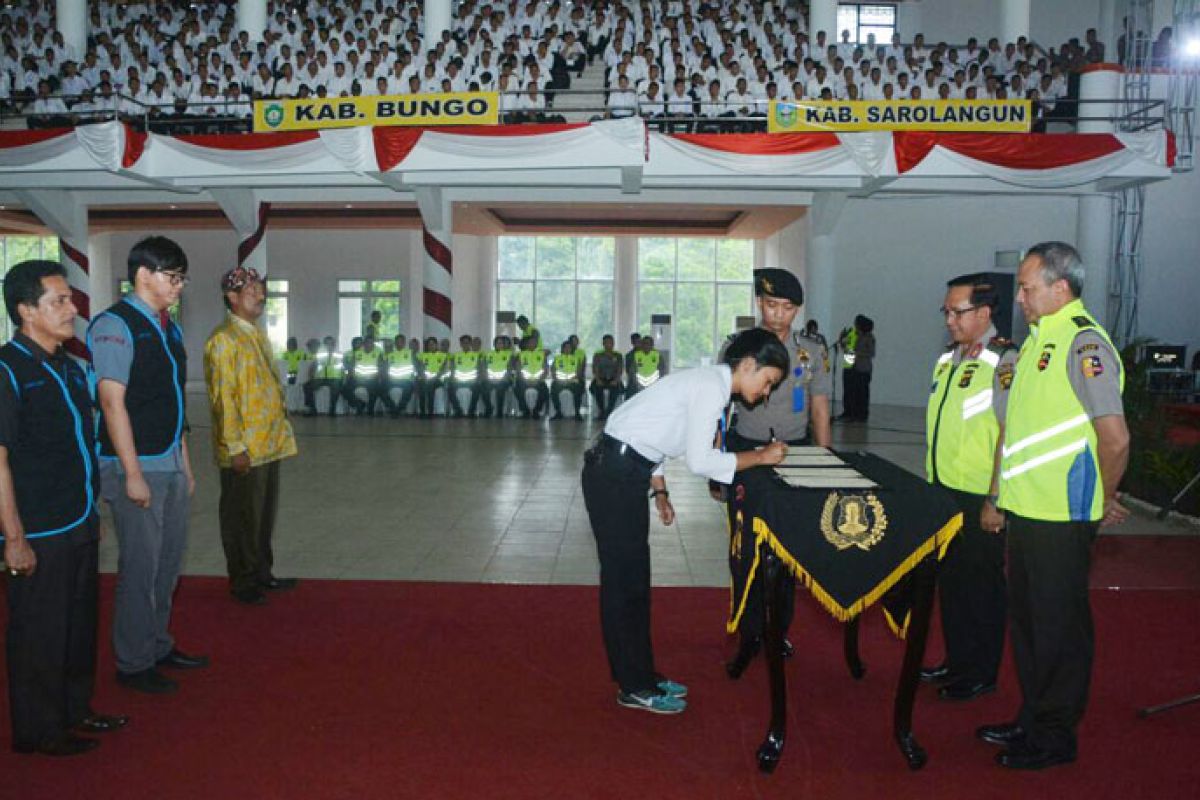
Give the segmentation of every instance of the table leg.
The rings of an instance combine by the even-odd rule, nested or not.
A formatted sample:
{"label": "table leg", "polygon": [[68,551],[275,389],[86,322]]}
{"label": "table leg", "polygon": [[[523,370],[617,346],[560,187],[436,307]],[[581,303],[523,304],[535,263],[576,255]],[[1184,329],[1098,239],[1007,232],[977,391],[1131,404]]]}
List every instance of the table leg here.
{"label": "table leg", "polygon": [[859,647],[859,629],[860,617],[855,617],[847,622],[844,627],[844,657],[851,676],[856,680],[863,679],[866,670],[860,658]]}
{"label": "table leg", "polygon": [[771,703],[771,717],[767,735],[757,752],[757,756],[760,770],[767,773],[773,772],[782,756],[786,733],[787,696],[783,657],[783,632],[781,624],[785,609],[784,603],[791,601],[781,589],[783,565],[767,545],[763,542],[760,546],[760,564],[763,568],[765,623],[763,642],[768,671]]}
{"label": "table leg", "polygon": [[902,668],[894,706],[893,735],[911,770],[920,770],[928,760],[926,752],[917,741],[912,731],[912,714],[918,684],[919,671],[924,655],[932,608],[938,563],[936,557],[928,556],[913,571],[913,601]]}

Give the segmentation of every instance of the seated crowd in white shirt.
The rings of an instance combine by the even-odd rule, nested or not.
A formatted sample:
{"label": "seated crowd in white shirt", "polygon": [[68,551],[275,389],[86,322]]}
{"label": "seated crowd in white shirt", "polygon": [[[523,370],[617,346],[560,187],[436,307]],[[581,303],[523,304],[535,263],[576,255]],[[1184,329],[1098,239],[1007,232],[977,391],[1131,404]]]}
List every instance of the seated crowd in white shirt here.
{"label": "seated crowd in white shirt", "polygon": [[[762,112],[769,94],[784,100],[827,97],[835,99],[1034,97],[1049,109],[1067,93],[1067,73],[1105,55],[1093,32],[1049,50],[1023,38],[1003,45],[997,39],[971,38],[965,45],[927,44],[919,33],[906,45],[897,34],[887,43],[830,42],[823,31],[807,36],[804,4],[745,0],[616,0],[461,0],[448,30],[429,53],[422,49],[423,4],[417,0],[268,0],[265,41],[255,42],[236,28],[236,4],[194,4],[181,0],[107,1],[89,5],[89,45],[84,53],[74,53],[55,29],[53,0],[17,0],[0,9],[0,101],[28,105],[36,100],[38,81],[47,80],[71,112],[86,88],[99,97],[106,80],[112,93],[163,115],[247,114],[252,98],[349,96],[357,94],[495,90],[503,73],[515,108],[534,83],[545,103],[597,57],[604,63],[606,92],[620,92],[620,76],[624,74],[642,115],[672,114],[670,99],[676,79],[682,77],[696,117]],[[610,115],[627,115],[630,98],[623,92],[603,103]],[[720,82],[719,99],[710,92],[713,80]],[[152,89],[161,78],[168,97]],[[135,77],[141,94],[129,96]]]}

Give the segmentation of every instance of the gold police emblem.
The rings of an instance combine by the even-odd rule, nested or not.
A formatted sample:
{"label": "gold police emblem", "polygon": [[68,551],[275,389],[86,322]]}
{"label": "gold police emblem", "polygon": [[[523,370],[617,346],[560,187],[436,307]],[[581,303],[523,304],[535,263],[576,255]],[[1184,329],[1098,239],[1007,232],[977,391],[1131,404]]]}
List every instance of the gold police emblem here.
{"label": "gold police emblem", "polygon": [[841,551],[853,546],[866,551],[882,540],[887,528],[888,521],[883,505],[873,493],[843,495],[832,491],[826,500],[821,517],[821,530],[827,541]]}

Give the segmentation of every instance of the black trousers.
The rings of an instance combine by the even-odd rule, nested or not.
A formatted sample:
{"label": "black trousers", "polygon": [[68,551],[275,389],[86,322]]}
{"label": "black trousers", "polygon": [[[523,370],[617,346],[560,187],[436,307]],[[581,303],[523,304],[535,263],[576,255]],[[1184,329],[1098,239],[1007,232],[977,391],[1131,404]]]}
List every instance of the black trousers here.
{"label": "black trousers", "polygon": [[986,497],[948,489],[963,514],[963,527],[955,538],[941,564],[938,582],[941,618],[946,652],[946,663],[954,674],[970,682],[995,683],[1003,651],[1007,611],[1007,590],[1005,574],[1005,534],[985,532],[980,526],[980,511]]}
{"label": "black trousers", "polygon": [[649,542],[649,504],[647,499],[651,470],[598,445],[586,453],[581,486],[596,542],[600,568],[600,607],[601,629],[612,676],[622,691],[635,692],[654,689],[657,683],[651,635],[651,572]]}
{"label": "black trousers", "polygon": [[582,415],[583,386],[582,382],[577,380],[565,381],[554,380],[550,390],[550,399],[555,412],[558,416],[562,414],[560,394],[565,391],[571,394],[573,401],[574,412],[577,417]]}
{"label": "black trousers", "polygon": [[866,421],[869,417],[871,373],[855,371],[851,369],[843,370],[843,395],[844,415],[848,418],[853,420]]}
{"label": "black trousers", "polygon": [[528,380],[519,375],[515,382],[514,388],[518,409],[524,414],[530,414],[526,396],[527,390],[532,389],[536,391],[536,404],[532,412],[535,417],[539,417],[544,413],[548,398],[548,390],[544,381],[539,378]]}
{"label": "black trousers", "polygon": [[273,558],[272,537],[277,515],[280,481],[280,462],[276,461],[251,468],[245,475],[239,475],[229,468],[220,469],[219,519],[222,544],[226,558],[231,591],[236,592],[253,590],[272,579]]}
{"label": "black trousers", "polygon": [[[415,379],[410,378],[399,380],[385,380],[383,395],[385,404],[392,413],[397,414],[408,413],[409,406],[415,389]],[[393,389],[401,391],[400,401],[393,401],[390,396]]]}
{"label": "black trousers", "polygon": [[605,419],[611,414],[623,392],[621,385],[616,383],[606,385],[593,381],[590,389],[596,401],[596,409],[600,419]]}
{"label": "black trousers", "polygon": [[98,580],[98,518],[94,518],[68,532],[52,536],[28,540],[38,561],[33,575],[6,578],[9,616],[6,646],[12,743],[19,746],[35,746],[58,737],[88,716],[95,681],[96,659]]}
{"label": "black trousers", "polygon": [[463,412],[458,396],[458,389],[467,387],[470,391],[470,397],[468,409],[468,413],[473,416],[480,401],[482,399],[486,414],[490,416],[492,407],[491,400],[484,388],[481,380],[466,380],[450,379],[447,384],[447,391],[449,402],[454,414],[461,416]]}
{"label": "black trousers", "polygon": [[489,380],[488,384],[493,397],[493,405],[496,417],[504,417],[506,396],[513,385],[513,380],[509,377],[505,377],[497,380]]}
{"label": "black trousers", "polygon": [[[743,639],[754,639],[763,636],[765,620],[765,582],[761,572],[746,597],[745,607],[738,625],[739,636]],[[790,601],[785,604],[781,618],[781,629],[786,636],[794,615],[795,578],[784,568],[780,573],[781,590]],[[747,578],[753,562],[751,558],[739,558],[731,546],[729,559],[730,571],[736,585],[742,585]],[[726,433],[726,450],[734,453],[752,450],[768,443],[743,437],[734,430]],[[731,534],[735,531],[737,513],[742,509],[737,490],[741,474],[735,473],[733,484],[728,488],[727,509]],[[752,520],[743,518],[743,536],[753,537]],[[795,445],[807,445],[811,441],[807,438],[788,442]]]}
{"label": "black trousers", "polygon": [[444,385],[441,378],[419,378],[417,381],[417,388],[419,403],[419,409],[421,416],[433,416],[435,405],[435,392]]}
{"label": "black trousers", "polygon": [[[351,377],[343,381],[342,394],[348,407],[352,408],[358,413],[365,411],[369,414],[373,414],[378,403],[382,401],[386,409],[391,410],[392,404],[390,398],[384,392],[380,378],[362,379]],[[356,395],[356,391],[359,387],[366,391],[368,399],[360,402]]]}
{"label": "black trousers", "polygon": [[315,413],[315,397],[317,390],[328,387],[330,395],[330,403],[329,416],[336,416],[337,401],[342,392],[342,380],[329,378],[314,378],[304,385],[303,389],[306,408]]}
{"label": "black trousers", "polygon": [[1087,705],[1094,650],[1094,636],[1088,588],[1092,544],[1098,530],[1098,523],[1068,523],[1031,520],[1010,514],[1008,537],[1010,636],[1016,669],[1022,692],[1022,704],[1017,721],[1025,730],[1028,744],[1055,753],[1076,753],[1076,729]]}

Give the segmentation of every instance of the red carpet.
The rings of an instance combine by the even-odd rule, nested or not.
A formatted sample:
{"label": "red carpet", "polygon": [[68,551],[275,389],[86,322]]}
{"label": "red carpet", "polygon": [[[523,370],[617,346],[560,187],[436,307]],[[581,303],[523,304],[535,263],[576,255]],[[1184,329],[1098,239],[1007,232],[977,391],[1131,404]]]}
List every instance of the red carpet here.
{"label": "red carpet", "polygon": [[[661,668],[692,687],[691,708],[681,717],[660,717],[617,708],[602,654],[594,588],[310,581],[263,609],[234,606],[221,580],[188,578],[179,592],[176,627],[182,648],[211,653],[215,665],[205,672],[181,675],[181,692],[163,699],[128,693],[113,682],[106,627],[111,614],[106,601],[97,708],[132,714],[130,728],[106,738],[98,752],[69,761],[15,756],[9,753],[6,698],[0,701],[0,798],[28,798],[634,798],[812,797],[817,798],[1176,798],[1193,796],[1200,781],[1200,704],[1147,721],[1135,719],[1135,709],[1200,689],[1200,589],[1095,591],[1098,650],[1092,705],[1081,731],[1080,762],[1038,774],[1010,774],[992,764],[994,749],[972,739],[975,725],[1007,719],[1019,697],[1008,664],[999,692],[975,703],[948,706],[923,688],[916,716],[916,730],[932,759],[924,771],[910,774],[889,738],[890,706],[901,650],[873,611],[863,624],[863,652],[869,672],[861,684],[850,680],[840,659],[840,629],[811,602],[800,601],[793,638],[800,653],[790,664],[791,733],[783,762],[773,777],[758,774],[752,755],[765,729],[767,701],[761,661],[735,684],[720,669],[729,645],[722,633],[727,594],[713,589],[656,589],[657,642]],[[102,595],[111,598],[112,580],[105,578]]]}

